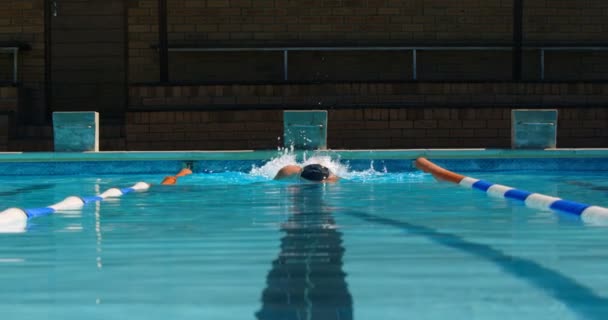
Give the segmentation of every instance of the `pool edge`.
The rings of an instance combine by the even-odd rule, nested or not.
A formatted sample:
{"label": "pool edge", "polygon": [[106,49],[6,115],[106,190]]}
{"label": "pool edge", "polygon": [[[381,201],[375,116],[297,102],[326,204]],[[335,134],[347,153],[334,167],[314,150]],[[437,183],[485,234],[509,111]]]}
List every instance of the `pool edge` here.
{"label": "pool edge", "polygon": [[[527,150],[497,149],[385,149],[296,151],[295,154],[300,156],[304,155],[311,156],[315,155],[330,156],[346,160],[365,159],[414,159],[421,157],[440,159],[491,158],[608,158],[608,148],[568,148],[566,149]],[[0,162],[51,162],[74,161],[138,161],[145,160],[149,161],[176,160],[188,161],[207,160],[264,160],[273,158],[286,153],[280,150],[231,150],[229,151],[114,151],[73,153],[69,152],[0,152]]]}

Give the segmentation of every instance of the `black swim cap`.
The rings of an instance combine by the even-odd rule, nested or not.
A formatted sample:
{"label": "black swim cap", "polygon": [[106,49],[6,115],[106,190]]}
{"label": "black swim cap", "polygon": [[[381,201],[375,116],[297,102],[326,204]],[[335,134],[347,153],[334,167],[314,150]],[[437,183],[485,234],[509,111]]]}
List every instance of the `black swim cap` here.
{"label": "black swim cap", "polygon": [[318,164],[313,164],[303,167],[303,168],[301,173],[300,176],[305,179],[313,181],[322,181],[326,179],[330,176],[331,172],[328,168]]}

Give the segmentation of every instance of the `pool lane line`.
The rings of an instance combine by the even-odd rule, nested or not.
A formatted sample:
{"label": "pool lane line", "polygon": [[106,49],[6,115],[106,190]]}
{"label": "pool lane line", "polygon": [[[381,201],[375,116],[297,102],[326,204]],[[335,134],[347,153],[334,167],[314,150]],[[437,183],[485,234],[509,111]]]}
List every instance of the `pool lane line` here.
{"label": "pool lane line", "polygon": [[567,213],[578,216],[585,222],[595,224],[604,225],[608,225],[608,208],[586,204],[526,191],[465,176],[445,169],[433,163],[426,158],[420,157],[414,161],[414,166],[423,171],[432,174],[437,180],[451,182],[467,188],[483,191],[492,196],[507,198],[524,202],[526,206],[536,209],[548,209]]}
{"label": "pool lane line", "polygon": [[[80,209],[86,204],[94,202],[102,201],[108,198],[115,198],[136,191],[146,191],[150,188],[151,184],[144,182],[139,182],[132,186],[127,188],[111,188],[100,194],[95,196],[87,196],[83,197],[75,196],[70,196],[55,204],[46,207],[34,208],[9,208],[0,212],[0,228],[6,227],[5,229],[9,231],[15,231],[24,230],[27,224],[27,220],[32,218],[49,215],[62,210],[76,210]],[[161,184],[165,185],[170,184],[175,184],[177,181],[177,177],[181,177],[192,173],[191,169],[183,169],[174,176],[165,177]]]}
{"label": "pool lane line", "polygon": [[55,204],[46,207],[34,208],[10,208],[0,212],[0,227],[10,227],[10,229],[18,230],[20,228],[25,229],[28,219],[43,216],[50,215],[58,211],[65,210],[76,210],[80,209],[86,204],[99,201],[102,201],[108,198],[115,198],[134,191],[145,191],[150,188],[150,184],[143,182],[139,182],[132,186],[127,188],[111,188],[96,196],[88,196],[84,197],[74,196],[70,196]]}

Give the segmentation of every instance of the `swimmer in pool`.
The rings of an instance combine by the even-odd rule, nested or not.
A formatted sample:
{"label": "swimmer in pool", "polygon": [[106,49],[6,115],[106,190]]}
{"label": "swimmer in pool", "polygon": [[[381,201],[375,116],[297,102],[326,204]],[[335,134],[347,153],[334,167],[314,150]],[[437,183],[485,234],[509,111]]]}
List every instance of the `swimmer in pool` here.
{"label": "swimmer in pool", "polygon": [[311,164],[303,167],[296,165],[288,165],[284,167],[279,170],[274,178],[276,180],[298,177],[307,181],[320,182],[329,182],[331,183],[339,181],[339,177],[334,174],[326,167],[319,164]]}

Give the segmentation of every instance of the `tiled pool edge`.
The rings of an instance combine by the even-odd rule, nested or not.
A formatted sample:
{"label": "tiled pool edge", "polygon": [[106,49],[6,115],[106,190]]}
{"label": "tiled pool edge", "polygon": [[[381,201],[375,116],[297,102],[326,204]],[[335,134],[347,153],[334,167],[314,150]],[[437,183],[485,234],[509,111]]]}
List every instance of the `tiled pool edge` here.
{"label": "tiled pool edge", "polygon": [[[439,159],[503,159],[532,158],[608,158],[608,148],[600,149],[559,149],[537,150],[487,149],[418,149],[396,150],[335,150],[313,151],[299,151],[295,152],[298,156],[327,155],[345,160],[365,159],[369,160],[382,159],[414,159],[420,157]],[[281,155],[282,151],[272,150],[257,151],[249,150],[236,150],[234,151],[186,151],[112,152],[52,153],[54,152],[32,153],[10,152],[0,153],[0,162],[52,162],[75,161],[187,161],[210,160],[267,160]]]}

